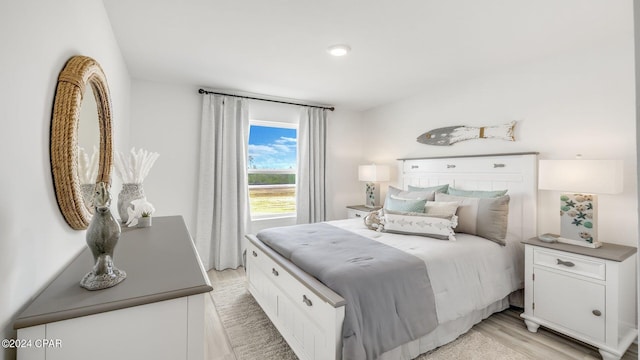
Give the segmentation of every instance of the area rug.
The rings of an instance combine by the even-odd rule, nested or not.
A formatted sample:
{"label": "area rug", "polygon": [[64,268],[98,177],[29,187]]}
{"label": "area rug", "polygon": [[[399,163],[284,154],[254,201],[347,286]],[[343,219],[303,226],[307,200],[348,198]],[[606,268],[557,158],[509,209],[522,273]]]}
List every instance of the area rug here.
{"label": "area rug", "polygon": [[[228,280],[216,283],[212,292],[214,304],[227,334],[237,360],[297,360],[296,356],[247,290],[245,278],[234,280]],[[420,356],[417,360],[482,360],[486,359],[497,360],[525,360],[529,358],[482,334],[472,330],[450,343]]]}

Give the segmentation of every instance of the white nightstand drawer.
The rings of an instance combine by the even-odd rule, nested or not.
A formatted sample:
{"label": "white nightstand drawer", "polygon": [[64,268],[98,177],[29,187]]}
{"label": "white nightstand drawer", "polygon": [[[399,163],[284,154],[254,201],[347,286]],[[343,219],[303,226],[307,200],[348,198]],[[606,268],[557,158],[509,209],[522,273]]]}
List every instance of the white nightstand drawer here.
{"label": "white nightstand drawer", "polygon": [[347,206],[347,218],[351,219],[354,218],[359,218],[364,219],[370,212],[379,210],[380,208],[381,207],[369,208],[363,205],[350,205],[352,206]]}
{"label": "white nightstand drawer", "polygon": [[565,252],[561,252],[545,249],[536,248],[534,251],[534,265],[540,265],[558,270],[589,277],[601,280],[605,280],[605,261],[594,258],[586,258],[577,256],[569,255]]}

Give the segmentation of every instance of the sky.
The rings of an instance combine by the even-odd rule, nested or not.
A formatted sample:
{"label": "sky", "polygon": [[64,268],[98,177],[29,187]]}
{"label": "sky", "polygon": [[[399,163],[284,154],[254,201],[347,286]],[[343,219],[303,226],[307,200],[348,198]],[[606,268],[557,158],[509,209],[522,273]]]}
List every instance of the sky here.
{"label": "sky", "polygon": [[282,128],[251,125],[250,130],[248,151],[249,155],[248,165],[250,168],[263,169],[296,169],[297,138],[296,129]]}

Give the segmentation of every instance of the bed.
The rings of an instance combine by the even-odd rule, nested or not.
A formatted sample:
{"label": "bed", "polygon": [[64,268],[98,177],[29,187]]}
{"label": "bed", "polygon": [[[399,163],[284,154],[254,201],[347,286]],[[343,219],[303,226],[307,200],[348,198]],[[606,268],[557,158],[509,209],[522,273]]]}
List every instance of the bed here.
{"label": "bed", "polygon": [[[326,225],[373,241],[415,256],[426,266],[434,298],[437,323],[427,334],[413,337],[406,342],[385,350],[376,358],[384,360],[393,359],[412,359],[423,353],[454,340],[474,325],[496,312],[506,309],[510,305],[509,296],[523,287],[523,248],[520,241],[536,235],[537,153],[532,153],[509,154],[413,159],[401,159],[398,163],[398,188],[405,189],[412,187],[430,187],[446,184],[456,189],[473,190],[508,190],[508,221],[504,246],[480,236],[460,233],[455,233],[455,242],[428,237],[375,231],[368,228],[361,219],[330,221]],[[348,301],[309,273],[302,270],[287,258],[254,235],[248,235],[247,264],[248,289],[286,341],[300,359],[343,359],[343,328]]]}

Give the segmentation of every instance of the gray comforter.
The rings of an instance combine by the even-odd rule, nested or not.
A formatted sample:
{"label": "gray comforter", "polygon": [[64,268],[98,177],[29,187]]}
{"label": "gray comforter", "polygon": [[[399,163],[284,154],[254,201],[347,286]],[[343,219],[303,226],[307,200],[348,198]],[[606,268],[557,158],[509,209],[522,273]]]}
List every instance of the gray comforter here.
{"label": "gray comforter", "polygon": [[386,245],[325,223],[320,223],[267,229],[256,234],[259,239],[306,272],[314,276],[346,300],[345,319],[343,326],[343,360],[376,359],[381,354],[409,341],[425,335],[434,329],[438,324],[434,297],[426,267],[423,261],[414,256]]}

